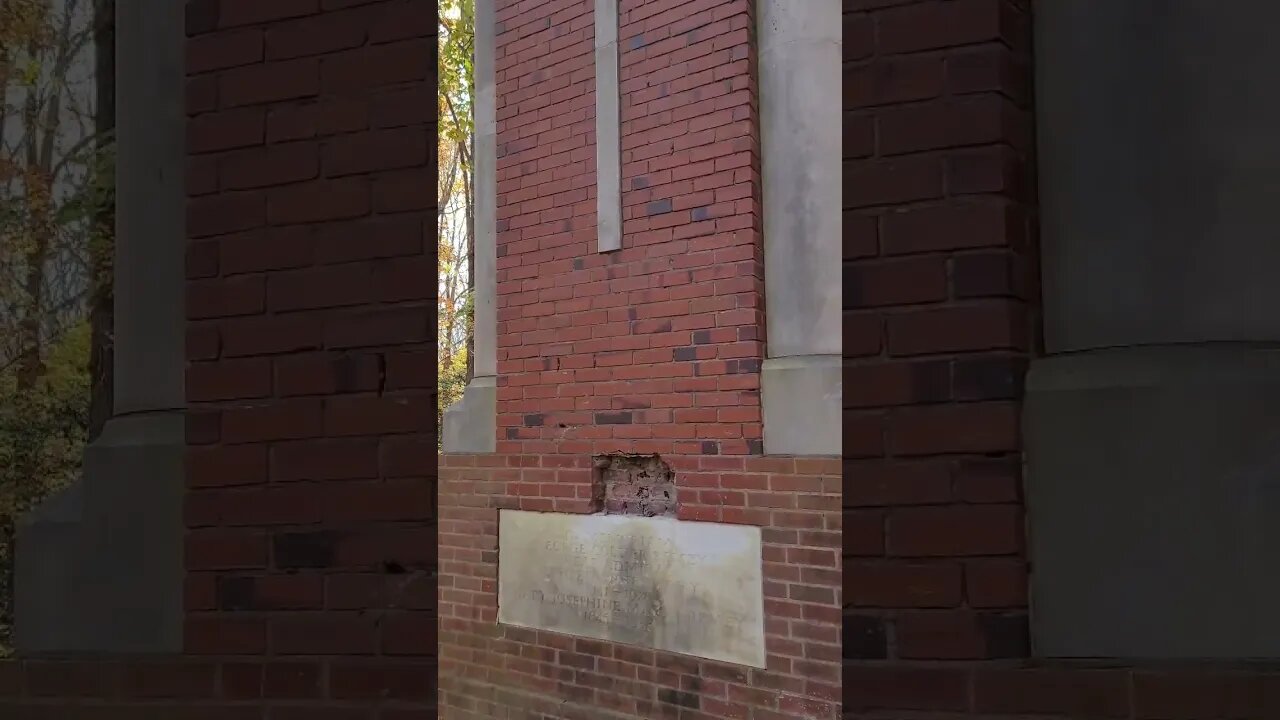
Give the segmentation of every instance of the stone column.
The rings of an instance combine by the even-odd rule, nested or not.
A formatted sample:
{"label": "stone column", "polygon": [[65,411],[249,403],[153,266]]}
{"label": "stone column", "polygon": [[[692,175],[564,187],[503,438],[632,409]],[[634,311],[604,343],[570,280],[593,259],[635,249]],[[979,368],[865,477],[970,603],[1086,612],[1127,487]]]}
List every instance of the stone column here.
{"label": "stone column", "polygon": [[496,143],[495,32],[494,0],[475,0],[475,161],[474,254],[475,270],[473,344],[473,378],[466,388],[461,399],[446,409],[443,421],[443,451],[450,453],[490,453],[496,451],[496,356],[497,334],[496,311],[496,171],[497,149]]}
{"label": "stone column", "polygon": [[116,2],[116,192],[113,411],[100,436],[85,450],[82,479],[23,518],[19,526],[15,572],[15,641],[21,652],[175,652],[181,650],[184,456],[185,110],[182,100],[185,86],[184,19],[180,2]]}
{"label": "stone column", "polygon": [[1280,96],[1272,76],[1280,56],[1273,29],[1280,23],[1280,4],[1256,3],[1234,14],[1202,0],[1124,0],[1102,4],[1051,0],[1035,4],[1037,128],[1039,151],[1045,358],[1034,361],[1028,380],[1025,423],[1034,646],[1038,655],[1072,657],[1253,658],[1280,657],[1280,575],[1268,571],[1280,553],[1280,302],[1277,196],[1280,180]]}
{"label": "stone column", "polygon": [[841,6],[839,0],[758,0],[758,24],[767,336],[767,357],[761,370],[765,453],[788,455],[839,455],[841,451],[841,169]]}

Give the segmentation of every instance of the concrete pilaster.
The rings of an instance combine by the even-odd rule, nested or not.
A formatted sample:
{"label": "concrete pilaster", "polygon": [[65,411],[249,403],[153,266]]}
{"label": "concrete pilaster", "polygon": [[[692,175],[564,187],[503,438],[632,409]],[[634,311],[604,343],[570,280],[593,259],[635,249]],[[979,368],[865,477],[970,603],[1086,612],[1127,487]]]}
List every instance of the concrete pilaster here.
{"label": "concrete pilaster", "polygon": [[186,86],[182,4],[154,1],[116,3],[116,124],[117,152],[115,262],[114,413],[97,440],[86,449],[81,480],[25,516],[19,523],[15,572],[15,641],[20,652],[27,654],[101,652],[178,652],[182,641],[184,395],[185,113],[182,97]]}
{"label": "concrete pilaster", "polygon": [[1036,654],[1067,657],[1280,658],[1280,580],[1266,570],[1280,551],[1280,457],[1275,448],[1280,432],[1279,285],[1280,247],[1274,240],[1276,186],[1280,183],[1280,101],[1270,71],[1280,59],[1272,30],[1280,20],[1280,5],[1253,3],[1245,13],[1230,13],[1198,0],[1127,0],[1099,6],[1067,0],[1035,4],[1036,92],[1046,357],[1032,363],[1025,406],[1033,639]]}
{"label": "concrete pilaster", "polygon": [[841,451],[841,171],[841,8],[839,0],[758,0],[759,67],[768,358],[763,363],[762,390],[765,453],[770,454],[839,455]]}
{"label": "concrete pilaster", "polygon": [[475,0],[475,157],[474,258],[475,268],[473,344],[473,378],[464,391],[464,397],[445,410],[443,421],[442,446],[445,453],[486,453],[496,451],[496,354],[497,338],[496,305],[497,300],[496,209],[497,194],[496,173],[497,149],[496,141],[495,32],[494,0]]}

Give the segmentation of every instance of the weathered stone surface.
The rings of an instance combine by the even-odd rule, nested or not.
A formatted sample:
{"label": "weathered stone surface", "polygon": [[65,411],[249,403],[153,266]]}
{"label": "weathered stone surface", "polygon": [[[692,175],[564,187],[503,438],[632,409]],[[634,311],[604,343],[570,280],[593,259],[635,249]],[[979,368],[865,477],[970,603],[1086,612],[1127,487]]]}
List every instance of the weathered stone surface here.
{"label": "weathered stone surface", "polygon": [[765,667],[761,535],[758,527],[615,515],[575,515],[505,510],[501,513],[499,533],[499,622],[648,647],[756,667]]}
{"label": "weathered stone surface", "polygon": [[757,7],[765,273],[768,354],[761,378],[764,452],[771,455],[839,455],[841,451],[840,363],[842,350],[841,326],[842,172],[839,149],[842,141],[842,115],[839,94],[831,90],[841,83],[841,4],[836,0],[762,0]]}

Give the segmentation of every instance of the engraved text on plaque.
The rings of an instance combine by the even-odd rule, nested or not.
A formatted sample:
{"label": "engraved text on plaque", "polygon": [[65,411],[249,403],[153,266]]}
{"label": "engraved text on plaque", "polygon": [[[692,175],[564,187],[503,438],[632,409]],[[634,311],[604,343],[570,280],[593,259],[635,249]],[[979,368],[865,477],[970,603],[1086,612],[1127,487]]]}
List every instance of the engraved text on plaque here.
{"label": "engraved text on plaque", "polygon": [[502,510],[499,531],[499,622],[642,646],[756,667],[765,667],[761,535],[758,527],[615,515],[579,515]]}

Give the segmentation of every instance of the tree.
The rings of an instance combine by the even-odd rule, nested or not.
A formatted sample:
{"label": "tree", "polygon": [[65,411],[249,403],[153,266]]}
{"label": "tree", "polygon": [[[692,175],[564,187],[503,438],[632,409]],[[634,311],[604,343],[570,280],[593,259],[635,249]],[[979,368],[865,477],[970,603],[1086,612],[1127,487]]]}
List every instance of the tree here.
{"label": "tree", "polygon": [[[97,330],[89,319],[110,303],[114,158],[109,116],[100,113],[99,66],[113,49],[99,44],[109,33],[112,6],[109,0],[0,0],[0,528],[11,528],[14,519],[78,477],[83,448],[89,437],[92,386],[105,384],[105,378],[89,370],[108,366],[109,336]],[[0,599],[0,654],[4,650],[9,623],[9,587]],[[0,535],[0,572],[9,577],[11,530]]]}
{"label": "tree", "polygon": [[439,46],[438,235],[438,351],[439,364],[438,411],[442,417],[444,409],[459,399],[472,374],[473,305],[474,271],[474,114],[473,106],[474,0],[440,0]]}

